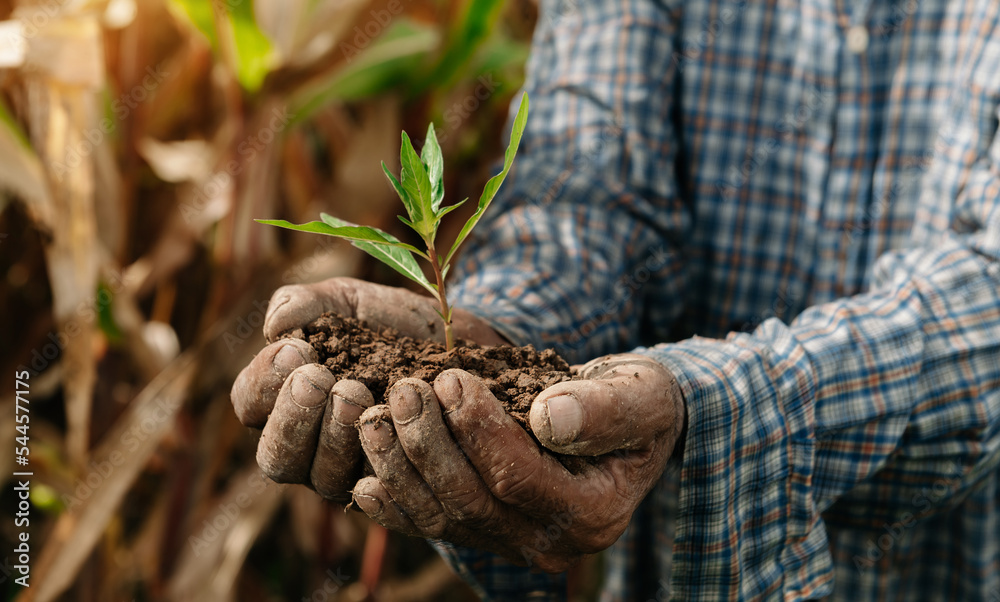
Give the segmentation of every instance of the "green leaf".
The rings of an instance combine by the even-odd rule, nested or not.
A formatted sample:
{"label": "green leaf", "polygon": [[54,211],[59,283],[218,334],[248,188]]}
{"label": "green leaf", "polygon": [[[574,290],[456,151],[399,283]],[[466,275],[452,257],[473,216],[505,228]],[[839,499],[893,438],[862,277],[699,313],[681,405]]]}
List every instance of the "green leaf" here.
{"label": "green leaf", "polygon": [[260,223],[305,232],[318,233],[350,240],[353,245],[384,263],[432,293],[436,294],[412,255],[415,253],[426,258],[423,253],[411,245],[403,243],[390,234],[376,228],[364,226],[357,226],[324,213],[320,215],[323,221],[315,221],[299,225],[293,224],[284,220],[254,220]]}
{"label": "green leaf", "polygon": [[412,82],[419,77],[423,77],[428,57],[441,44],[441,35],[436,27],[416,22],[401,15],[395,18],[392,25],[366,48],[358,49],[349,38],[339,43],[340,52],[346,57],[347,65],[336,67],[295,93],[290,103],[294,117],[291,123],[295,124],[310,118],[333,103],[359,100],[383,94],[390,90],[400,90],[408,93],[412,88]]}
{"label": "green leaf", "polygon": [[477,210],[468,220],[458,235],[445,260],[445,265],[449,264],[459,247],[468,236],[492,201],[509,171],[518,148],[527,121],[529,105],[528,96],[524,93],[514,120],[509,144],[505,152],[503,168],[501,172],[493,177],[488,181],[480,198]]}
{"label": "green leaf", "polygon": [[444,199],[443,160],[441,149],[436,136],[433,122],[428,125],[424,146],[421,152],[421,160],[427,168],[432,194],[432,201],[431,205],[432,211],[436,213]]}
{"label": "green leaf", "polygon": [[397,218],[404,224],[410,228],[416,231],[416,229],[412,222],[403,216],[397,214]]}
{"label": "green leaf", "polygon": [[13,117],[8,111],[4,103],[0,101],[0,125],[12,138],[22,148],[29,151],[32,150],[30,142]]}
{"label": "green leaf", "polygon": [[242,87],[249,92],[255,92],[259,90],[266,76],[275,65],[276,55],[271,41],[258,27],[254,14],[252,0],[244,1],[227,5],[227,16],[232,25],[234,40],[237,52],[236,63],[236,75]]}
{"label": "green leaf", "polygon": [[[433,238],[436,239],[438,229],[444,216],[464,204],[469,199],[467,198],[455,204],[439,210],[434,214],[434,227]],[[443,262],[445,257],[439,255],[439,259]]]}
{"label": "green leaf", "polygon": [[464,2],[464,10],[457,20],[453,20],[447,36],[446,46],[433,70],[414,88],[414,92],[419,94],[429,89],[449,89],[462,74],[464,69],[475,56],[479,47],[486,41],[491,31],[495,30],[505,3],[501,0],[473,0]]}
{"label": "green leaf", "polygon": [[475,55],[473,63],[467,68],[474,73],[481,74],[495,73],[497,77],[499,86],[503,90],[509,85],[520,87],[523,82],[505,81],[505,75],[512,71],[520,72],[530,55],[530,45],[524,42],[510,38],[499,30],[494,31]]}
{"label": "green leaf", "polygon": [[122,342],[124,337],[122,332],[115,320],[112,305],[114,301],[114,296],[110,287],[101,282],[98,286],[98,299],[112,299],[111,303],[98,303],[97,313],[98,315],[98,326],[111,343],[116,344]]}
{"label": "green leaf", "polygon": [[466,198],[459,202],[439,210],[435,215],[436,219],[439,221],[447,214],[463,205],[463,204],[470,199]]}
{"label": "green leaf", "polygon": [[409,196],[409,203],[404,202],[415,229],[425,241],[430,242],[429,238],[433,235],[435,223],[433,217],[434,213],[430,177],[424,164],[413,147],[408,135],[404,131],[401,135],[402,143],[400,154],[401,170],[401,185]]}
{"label": "green leaf", "polygon": [[255,92],[259,90],[266,76],[276,64],[276,53],[270,40],[259,28],[255,19],[252,0],[228,3],[217,12],[213,7],[213,3],[202,0],[170,0],[170,5],[176,8],[175,12],[184,16],[191,25],[205,36],[216,54],[220,54],[219,32],[226,36],[227,28],[216,28],[216,19],[224,12],[224,24],[231,27],[233,43],[236,49],[235,64],[231,65],[240,84],[246,91]]}
{"label": "green leaf", "polygon": [[[320,214],[324,221],[314,221],[303,224],[293,224],[284,220],[254,220],[260,223],[303,232],[323,234],[353,241],[368,242],[402,248],[413,252],[420,253],[420,251],[411,245],[399,241],[387,233],[377,228],[365,226],[357,226],[325,214]],[[329,220],[335,220],[332,224]]]}
{"label": "green leaf", "polygon": [[201,0],[170,0],[169,5],[176,9],[176,13],[184,16],[191,25],[206,37],[213,49],[218,49],[218,43],[214,23],[214,19],[212,3]]}
{"label": "green leaf", "polygon": [[[414,210],[414,202],[407,191],[383,161],[382,166],[383,171],[389,181],[406,208],[408,214],[412,217]],[[404,222],[412,228],[416,228],[410,223]]]}

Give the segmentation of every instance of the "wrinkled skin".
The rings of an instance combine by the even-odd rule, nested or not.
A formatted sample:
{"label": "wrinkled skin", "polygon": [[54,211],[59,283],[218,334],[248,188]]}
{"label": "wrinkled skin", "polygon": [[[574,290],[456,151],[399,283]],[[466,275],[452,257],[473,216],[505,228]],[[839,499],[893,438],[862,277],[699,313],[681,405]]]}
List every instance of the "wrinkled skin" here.
{"label": "wrinkled skin", "polygon": [[[406,335],[443,341],[433,300],[402,289],[387,287],[349,278],[336,278],[313,284],[281,287],[272,295],[264,322],[265,339],[269,342],[237,377],[231,390],[231,399],[238,418],[246,426],[262,430],[257,452],[257,461],[264,473],[277,482],[306,484],[328,499],[345,503],[351,499],[349,491],[360,476],[362,455],[355,423],[365,409],[375,405],[372,395],[360,382],[349,380],[337,381],[325,367],[317,363],[318,356],[309,344],[297,339],[277,339],[281,334],[306,325],[328,311],[364,320],[374,327],[391,327]],[[453,317],[456,336],[487,345],[506,342],[486,324],[467,312],[456,309]]]}
{"label": "wrinkled skin", "polygon": [[[562,453],[603,456],[592,464],[582,463],[572,472],[538,445],[514,422],[479,379],[461,370],[445,370],[432,385],[411,378],[399,382],[389,392],[389,407],[371,407],[361,415],[361,444],[376,473],[355,485],[354,500],[374,521],[399,532],[493,551],[516,563],[551,571],[565,570],[584,555],[606,549],[623,533],[635,509],[661,475],[683,428],[683,406],[674,379],[660,364],[640,356],[618,354],[588,363],[580,373],[591,380],[560,383],[539,394],[530,411],[531,428],[545,448]],[[577,401],[582,411],[571,410],[573,403],[558,400],[567,396]]]}
{"label": "wrinkled skin", "polygon": [[[375,521],[394,531],[493,551],[516,563],[551,571],[565,570],[583,556],[609,547],[624,531],[637,506],[660,477],[681,436],[686,412],[675,378],[661,364],[639,355],[612,355],[592,361],[579,370],[585,380],[560,383],[543,391],[534,401],[529,414],[532,431],[545,449],[564,454],[602,457],[579,463],[569,470],[518,426],[479,379],[461,370],[446,370],[431,384],[411,378],[397,382],[389,392],[389,405],[374,405],[370,393],[357,381],[335,382],[303,342],[284,340],[267,346],[240,375],[233,387],[233,404],[243,424],[263,429],[257,460],[264,472],[277,481],[306,483],[331,500],[353,502]],[[431,336],[426,320],[436,319],[431,300],[407,292],[347,279],[336,279],[308,287],[286,287],[276,292],[265,320],[265,333],[269,340],[332,309],[417,336]],[[457,336],[486,344],[499,344],[503,340],[478,319],[456,310]],[[360,454],[364,452],[376,475],[360,478]],[[352,425],[358,419],[361,439]]]}

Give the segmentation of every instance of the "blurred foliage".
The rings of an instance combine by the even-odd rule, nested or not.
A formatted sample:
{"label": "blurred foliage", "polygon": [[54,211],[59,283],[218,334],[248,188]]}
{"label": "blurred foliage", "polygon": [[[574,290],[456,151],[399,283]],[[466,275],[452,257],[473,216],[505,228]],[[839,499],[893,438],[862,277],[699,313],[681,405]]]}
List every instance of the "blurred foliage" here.
{"label": "blurred foliage", "polygon": [[[519,88],[537,8],[530,0],[0,0],[0,279],[0,305],[6,344],[0,363],[6,376],[21,368],[31,372],[31,588],[15,588],[11,571],[0,574],[3,600],[465,600],[471,596],[423,541],[391,536],[387,539],[360,514],[327,504],[306,488],[279,486],[260,477],[254,458],[255,436],[237,422],[228,399],[233,378],[263,344],[260,329],[269,294],[278,286],[346,274],[399,285],[399,279],[344,244],[283,235],[252,222],[254,216],[304,221],[322,211],[350,221],[375,224],[401,236],[393,194],[380,172],[380,160],[393,165],[401,129],[419,135],[432,120],[442,138],[451,202],[480,190],[499,154],[509,104]],[[0,393],[0,446],[10,450],[15,436],[12,381]],[[11,551],[17,532],[11,519],[0,524],[0,546]],[[9,480],[0,496],[4,516],[17,505]],[[10,479],[14,458],[3,454],[0,479]]]}

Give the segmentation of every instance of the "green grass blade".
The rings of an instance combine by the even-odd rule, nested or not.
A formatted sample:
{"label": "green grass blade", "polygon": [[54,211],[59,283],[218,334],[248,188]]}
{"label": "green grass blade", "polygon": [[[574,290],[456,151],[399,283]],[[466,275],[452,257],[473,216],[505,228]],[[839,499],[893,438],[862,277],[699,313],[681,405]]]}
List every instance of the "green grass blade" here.
{"label": "green grass blade", "polygon": [[492,201],[508,173],[515,157],[527,121],[529,106],[528,95],[524,93],[514,120],[509,144],[505,152],[503,168],[500,173],[494,176],[488,181],[480,198],[476,212],[468,220],[458,235],[445,260],[446,265],[450,262],[457,250],[474,228]]}

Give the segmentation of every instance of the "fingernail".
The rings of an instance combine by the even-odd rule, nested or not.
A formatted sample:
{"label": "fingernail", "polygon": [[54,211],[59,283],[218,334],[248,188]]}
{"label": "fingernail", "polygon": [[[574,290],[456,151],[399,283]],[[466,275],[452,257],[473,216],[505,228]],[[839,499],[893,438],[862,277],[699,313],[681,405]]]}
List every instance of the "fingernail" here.
{"label": "fingernail", "polygon": [[339,395],[331,393],[331,397],[333,402],[333,410],[334,420],[343,427],[352,427],[361,415],[365,409],[351,401]]}
{"label": "fingernail", "polygon": [[553,442],[557,444],[565,444],[573,442],[579,436],[583,420],[583,413],[579,401],[573,397],[564,395],[551,398],[547,402],[551,430]]}
{"label": "fingernail", "polygon": [[382,504],[381,500],[373,496],[362,494],[354,494],[353,499],[356,505],[366,514],[370,516],[376,516],[381,514],[382,510]]}
{"label": "fingernail", "polygon": [[265,317],[264,321],[266,325],[272,318],[277,309],[290,301],[292,295],[285,294],[276,299],[272,298],[265,313]]}
{"label": "fingernail", "polygon": [[443,373],[436,378],[435,383],[435,389],[438,394],[439,401],[447,413],[457,409],[461,406],[463,399],[463,388],[460,379],[453,374]]}
{"label": "fingernail", "polygon": [[386,451],[391,447],[392,439],[391,427],[386,423],[378,421],[361,424],[361,435],[370,448],[376,451]]}
{"label": "fingernail", "polygon": [[358,381],[349,379],[344,379],[336,382],[331,390],[333,394],[337,395],[349,403],[364,408],[369,408],[375,405],[373,397],[369,389],[362,383]]}
{"label": "fingernail", "polygon": [[290,374],[294,370],[300,366],[311,363],[311,360],[305,356],[300,348],[294,344],[286,344],[276,353],[272,362],[273,368],[277,374],[283,378]]}
{"label": "fingernail", "polygon": [[321,405],[325,402],[326,392],[304,374],[299,372],[292,375],[292,380],[290,386],[290,392],[291,400],[298,406],[304,409],[313,409]]}
{"label": "fingernail", "polygon": [[419,417],[422,411],[422,401],[421,396],[417,393],[411,385],[403,384],[394,388],[391,393],[391,400],[392,416],[395,422],[405,424],[410,422]]}

